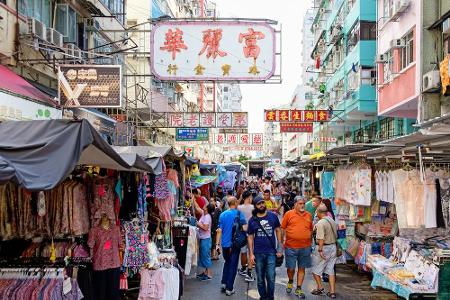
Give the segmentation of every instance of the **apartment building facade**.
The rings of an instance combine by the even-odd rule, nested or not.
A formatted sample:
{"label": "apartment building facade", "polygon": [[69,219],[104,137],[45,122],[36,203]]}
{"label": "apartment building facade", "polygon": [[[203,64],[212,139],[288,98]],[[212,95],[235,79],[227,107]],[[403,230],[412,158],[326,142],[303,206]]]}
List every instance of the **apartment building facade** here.
{"label": "apartment building facade", "polygon": [[386,116],[378,116],[377,89],[377,35],[377,0],[316,0],[314,5],[315,9],[315,15],[312,30],[315,36],[314,46],[311,57],[315,64],[315,68],[318,73],[318,79],[314,85],[319,95],[312,101],[312,106],[317,109],[327,109],[333,112],[333,118],[331,122],[315,125],[312,145],[309,151],[314,152],[326,150],[338,146],[351,143],[373,143],[411,132],[413,120],[407,119],[408,115],[397,118]]}

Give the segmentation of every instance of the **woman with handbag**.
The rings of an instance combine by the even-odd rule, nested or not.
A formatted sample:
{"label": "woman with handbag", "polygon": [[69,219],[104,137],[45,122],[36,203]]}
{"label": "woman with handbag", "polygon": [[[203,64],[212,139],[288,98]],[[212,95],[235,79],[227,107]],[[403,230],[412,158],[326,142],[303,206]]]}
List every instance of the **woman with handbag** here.
{"label": "woman with handbag", "polygon": [[[248,245],[250,264],[256,266],[257,282],[258,291],[261,299],[266,300],[273,300],[275,291],[275,270],[277,266],[281,266],[283,259],[281,244],[282,239],[280,223],[276,214],[266,210],[265,201],[261,198],[255,201],[255,210],[252,218],[250,218],[247,231],[248,237]],[[278,248],[276,245],[275,235],[277,237],[278,243]]]}

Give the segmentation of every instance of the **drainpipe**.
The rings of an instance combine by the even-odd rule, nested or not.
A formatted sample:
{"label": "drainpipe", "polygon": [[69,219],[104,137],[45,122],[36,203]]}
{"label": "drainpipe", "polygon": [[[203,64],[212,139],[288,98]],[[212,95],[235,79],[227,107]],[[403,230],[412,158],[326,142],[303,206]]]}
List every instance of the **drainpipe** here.
{"label": "drainpipe", "polygon": [[[419,74],[417,79],[416,77],[416,82],[419,82],[419,93],[417,119],[417,123],[420,125],[422,121],[423,111],[422,113],[423,107],[423,88],[421,82],[422,82],[421,77],[422,79],[423,69],[423,59],[420,59],[420,63],[418,66]],[[419,0],[420,10],[420,20],[419,24],[416,25],[416,40],[419,35],[420,35],[420,49],[419,53],[416,53],[416,60],[419,60],[418,59],[423,52],[423,34],[422,30],[423,26],[423,13],[424,7],[423,0]]]}
{"label": "drainpipe", "polygon": [[19,32],[20,28],[19,21],[19,0],[16,0],[15,5],[16,13],[15,32],[14,51],[14,55],[13,55],[16,61],[16,63],[19,59]]}

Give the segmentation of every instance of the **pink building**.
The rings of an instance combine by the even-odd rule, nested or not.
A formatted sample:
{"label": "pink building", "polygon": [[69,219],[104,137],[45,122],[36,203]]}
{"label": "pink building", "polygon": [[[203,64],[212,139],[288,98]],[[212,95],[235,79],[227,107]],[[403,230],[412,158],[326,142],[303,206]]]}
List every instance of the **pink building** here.
{"label": "pink building", "polygon": [[408,118],[416,119],[418,116],[419,101],[421,97],[421,84],[422,80],[421,71],[421,57],[420,52],[422,33],[420,29],[422,10],[420,3],[422,1],[402,0],[379,0],[377,5],[378,19],[377,57],[378,73],[378,83],[377,87],[378,105],[378,114],[384,116]]}

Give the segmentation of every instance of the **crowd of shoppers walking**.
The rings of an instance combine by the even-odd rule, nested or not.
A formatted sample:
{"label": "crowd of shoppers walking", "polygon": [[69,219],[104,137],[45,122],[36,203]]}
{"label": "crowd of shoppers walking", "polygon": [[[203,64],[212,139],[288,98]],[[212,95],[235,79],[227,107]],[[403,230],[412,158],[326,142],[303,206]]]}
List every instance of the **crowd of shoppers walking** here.
{"label": "crowd of shoppers walking", "polygon": [[[314,194],[300,196],[295,189],[288,188],[284,182],[272,182],[270,176],[260,180],[252,180],[240,182],[235,189],[224,192],[221,186],[217,187],[213,197],[208,201],[199,190],[194,190],[191,201],[194,205],[199,231],[199,266],[201,270],[197,276],[198,280],[207,281],[213,277],[211,270],[212,260],[217,260],[221,254],[224,262],[221,278],[221,290],[228,296],[235,294],[234,285],[238,273],[249,283],[256,279],[258,292],[261,300],[274,300],[276,269],[284,261],[287,271],[286,293],[293,294],[299,298],[306,298],[302,285],[308,268],[316,281],[316,288],[310,292],[314,295],[325,294],[332,298],[336,298],[336,282],[335,267],[338,251],[336,244],[337,240],[337,228],[331,202]],[[329,289],[325,292],[324,281],[329,281]]]}

